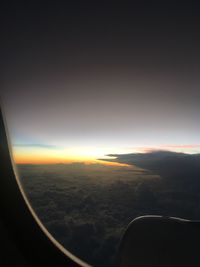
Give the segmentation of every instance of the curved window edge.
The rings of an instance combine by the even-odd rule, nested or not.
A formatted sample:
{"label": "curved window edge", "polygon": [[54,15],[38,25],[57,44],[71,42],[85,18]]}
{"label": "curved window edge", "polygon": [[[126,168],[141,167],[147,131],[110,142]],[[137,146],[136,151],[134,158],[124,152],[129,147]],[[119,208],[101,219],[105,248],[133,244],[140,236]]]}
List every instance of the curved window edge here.
{"label": "curved window edge", "polygon": [[0,184],[0,210],[1,220],[15,244],[23,255],[31,265],[40,262],[46,266],[55,262],[56,265],[61,267],[66,265],[81,267],[90,267],[92,266],[77,257],[70,252],[61,245],[49,232],[40,220],[31,205],[24,191],[20,181],[12,155],[12,147],[11,147],[8,129],[6,122],[4,113],[1,104],[0,109],[0,171],[1,175]]}

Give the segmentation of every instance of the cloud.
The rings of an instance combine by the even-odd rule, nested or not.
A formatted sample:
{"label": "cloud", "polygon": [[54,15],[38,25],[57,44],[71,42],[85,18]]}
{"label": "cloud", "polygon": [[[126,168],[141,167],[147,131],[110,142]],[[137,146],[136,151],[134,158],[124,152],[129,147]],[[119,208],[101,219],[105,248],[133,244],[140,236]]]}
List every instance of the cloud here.
{"label": "cloud", "polygon": [[53,149],[58,148],[58,146],[45,144],[37,144],[33,143],[29,143],[27,144],[14,144],[14,147],[25,148],[40,148]]}
{"label": "cloud", "polygon": [[151,171],[163,177],[167,178],[171,180],[182,180],[182,182],[187,180],[189,183],[193,183],[197,184],[196,178],[198,180],[198,184],[200,187],[200,180],[199,182],[200,172],[200,154],[188,154],[169,151],[152,151],[148,153],[139,153],[111,155],[117,157],[111,160],[121,163],[126,163],[131,165],[131,164],[144,169]]}
{"label": "cloud", "polygon": [[148,170],[137,172],[137,169],[123,168],[112,166],[75,164],[47,165],[19,165],[19,172],[21,181],[33,207],[41,220],[54,237],[70,251],[92,265],[99,267],[103,266],[105,267],[112,266],[112,262],[117,252],[117,247],[120,241],[122,235],[130,221],[138,216],[150,214],[169,216],[198,220],[200,212],[200,155],[193,155],[165,151],[155,151],[150,153],[112,155],[117,157],[116,161],[121,162],[126,162]]}
{"label": "cloud", "polygon": [[161,150],[162,152],[162,150],[166,151],[166,150],[170,151],[179,152],[177,151],[188,153],[195,153],[200,152],[200,144],[186,144],[182,145],[170,144],[164,144],[154,147],[138,147],[132,148],[132,151],[136,151],[142,153],[146,153]]}

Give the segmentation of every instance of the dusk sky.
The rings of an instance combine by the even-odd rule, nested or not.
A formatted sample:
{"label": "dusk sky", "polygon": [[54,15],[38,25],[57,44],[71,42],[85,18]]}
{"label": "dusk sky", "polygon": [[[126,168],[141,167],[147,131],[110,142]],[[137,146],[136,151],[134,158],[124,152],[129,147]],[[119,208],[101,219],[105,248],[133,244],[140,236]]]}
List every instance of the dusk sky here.
{"label": "dusk sky", "polygon": [[30,5],[22,6],[18,4],[5,6],[5,18],[3,38],[4,50],[3,60],[4,80],[1,97],[16,158],[19,162],[64,162],[72,160],[89,160],[100,158],[109,153],[129,153],[137,151],[144,152],[151,149],[180,151],[188,153],[200,153],[200,125],[199,121],[200,107],[199,103],[200,95],[200,53],[199,8],[194,6],[163,5],[159,6],[135,5],[130,6],[120,5],[98,5],[96,1],[93,6],[84,4]]}

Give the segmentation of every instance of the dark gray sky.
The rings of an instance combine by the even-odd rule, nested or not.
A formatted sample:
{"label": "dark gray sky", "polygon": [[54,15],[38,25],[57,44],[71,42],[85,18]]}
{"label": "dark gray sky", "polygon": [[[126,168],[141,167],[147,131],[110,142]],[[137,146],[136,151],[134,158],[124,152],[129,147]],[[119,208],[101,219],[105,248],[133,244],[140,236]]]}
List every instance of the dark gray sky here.
{"label": "dark gray sky", "polygon": [[95,1],[92,6],[81,3],[71,5],[58,3],[45,5],[30,4],[22,5],[18,4],[5,6],[5,14],[3,38],[4,51],[3,56],[4,81],[3,88],[1,93],[13,144],[24,145],[35,145],[66,147],[73,150],[82,147],[97,147],[107,152],[123,152],[130,151],[136,147],[160,147],[169,148],[173,146],[188,151],[198,152],[200,141],[199,134],[200,126],[199,121],[200,107],[199,103],[200,95],[200,80],[199,76],[200,54],[199,7],[175,4],[149,5],[142,3],[130,6],[120,5],[99,4]]}

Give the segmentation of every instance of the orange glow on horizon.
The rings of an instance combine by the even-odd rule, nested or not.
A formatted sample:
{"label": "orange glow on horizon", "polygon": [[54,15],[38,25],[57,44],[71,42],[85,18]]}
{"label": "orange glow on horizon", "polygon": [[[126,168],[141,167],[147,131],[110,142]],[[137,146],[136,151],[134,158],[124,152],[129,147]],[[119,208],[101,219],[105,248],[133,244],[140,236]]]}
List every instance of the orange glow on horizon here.
{"label": "orange glow on horizon", "polygon": [[94,158],[84,157],[80,157],[66,158],[62,156],[64,155],[57,156],[59,155],[54,155],[49,153],[48,155],[31,154],[27,153],[25,154],[14,151],[13,153],[13,157],[15,164],[41,164],[39,165],[46,164],[64,164],[81,163],[90,165],[91,164],[97,164],[113,166],[129,166],[128,164],[109,161],[99,160]]}
{"label": "orange glow on horizon", "polygon": [[76,159],[61,161],[56,161],[58,160],[51,158],[53,159],[41,159],[35,158],[37,159],[32,158],[32,159],[25,157],[27,158],[15,158],[14,156],[14,160],[15,164],[29,165],[30,164],[37,165],[61,164],[65,164],[82,163],[88,165],[94,164],[98,164],[112,166],[126,166],[126,167],[130,166],[130,165],[123,163],[114,162],[110,161],[96,160],[80,160]]}
{"label": "orange glow on horizon", "polygon": [[[112,162],[112,157],[104,156],[109,153],[111,149],[106,148],[96,147],[77,147],[71,148],[73,147],[54,149],[50,149],[42,147],[21,147],[16,147],[18,148],[13,147],[13,156],[15,164],[67,164],[76,163],[93,164],[125,166],[129,166],[129,165],[116,162]],[[108,159],[106,160],[100,160],[98,159]]]}

